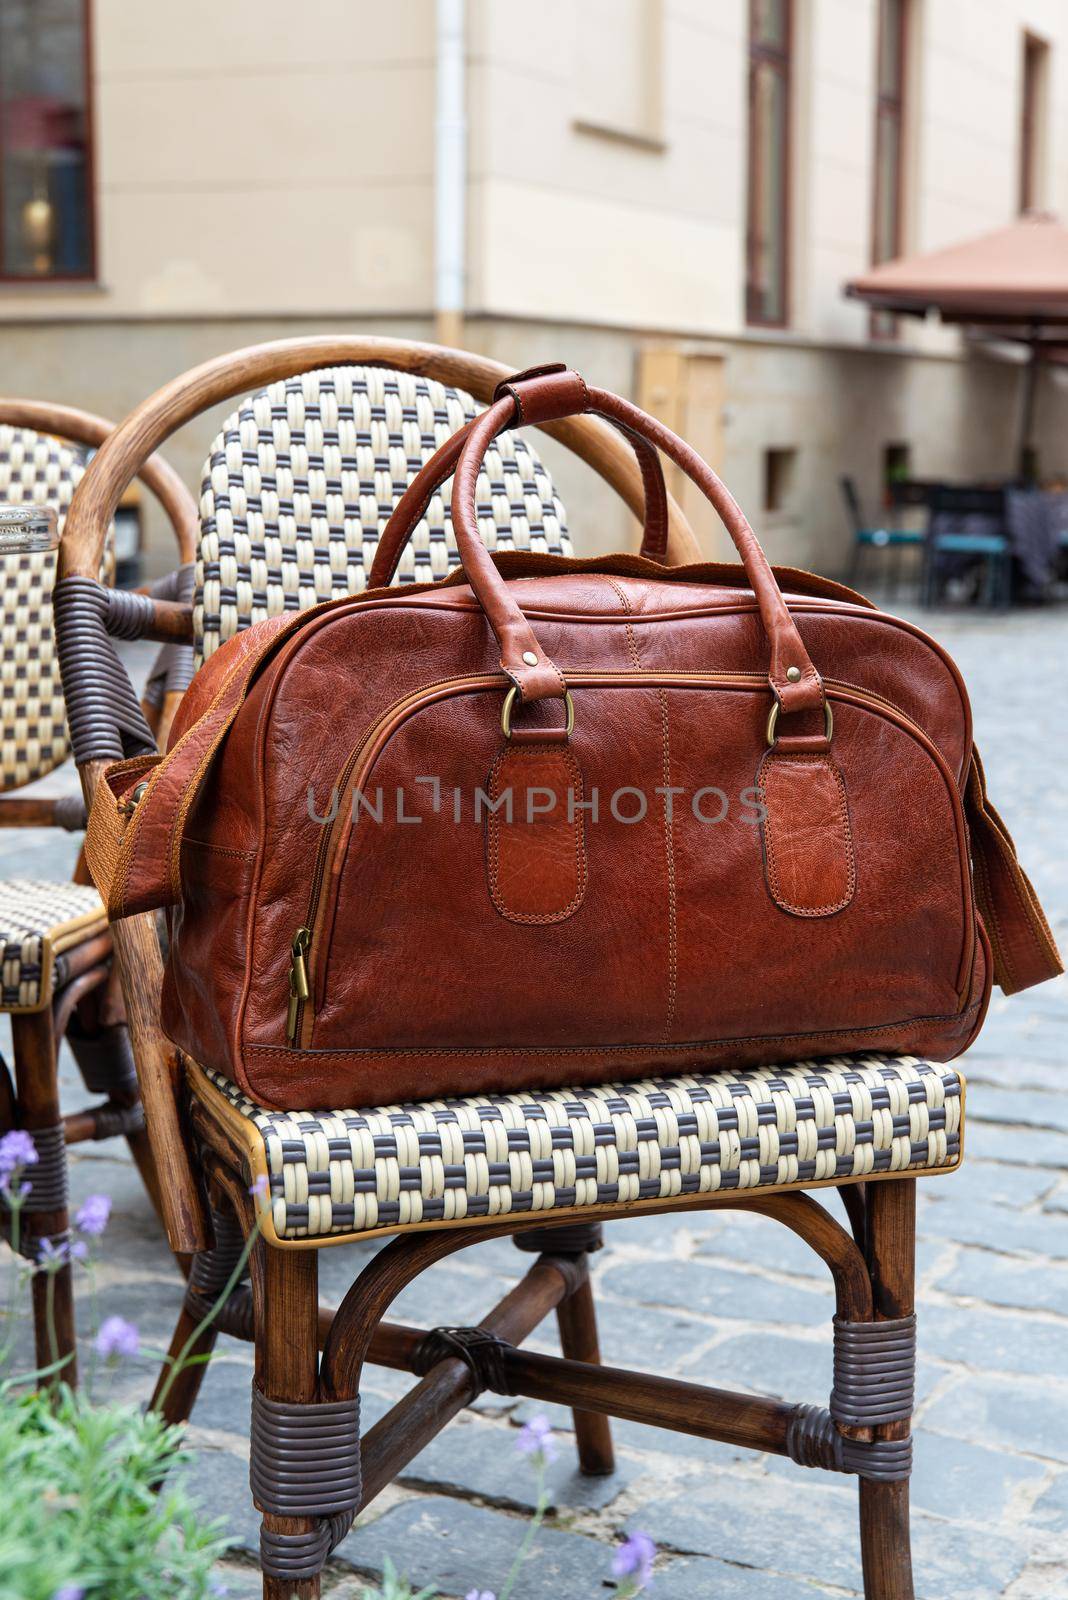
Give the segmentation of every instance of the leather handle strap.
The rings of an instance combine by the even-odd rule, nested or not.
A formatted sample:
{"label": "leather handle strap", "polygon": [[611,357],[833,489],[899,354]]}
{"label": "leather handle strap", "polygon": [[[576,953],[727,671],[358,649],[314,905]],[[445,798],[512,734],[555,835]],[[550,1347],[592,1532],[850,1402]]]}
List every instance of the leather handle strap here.
{"label": "leather handle strap", "polygon": [[979,754],[974,748],[964,796],[972,846],[975,898],[989,938],[994,960],[994,979],[1006,996],[1058,975],[1063,969],[1057,946],[1030,880],[1019,862],[1011,835],[987,796],[985,776]]}
{"label": "leather handle strap", "polygon": [[[390,585],[402,553],[419,523],[426,514],[432,497],[452,474],[469,436],[473,422],[469,422],[446,440],[415,477],[398,502],[380,538],[368,577],[368,588]],[[620,426],[620,430],[633,446],[642,478],[645,507],[641,555],[662,564],[667,560],[669,525],[668,498],[662,465],[657,450],[639,434]],[[552,372],[567,372],[563,366],[534,368],[516,375],[504,386],[520,406],[525,385]]]}
{"label": "leather handle strap", "polygon": [[810,658],[758,540],[736,501],[713,471],[680,437],[631,403],[607,391],[589,388],[577,372],[554,369],[525,375],[518,385],[501,384],[496,401],[471,423],[454,473],[452,500],[453,530],[467,576],[501,646],[501,666],[526,702],[563,694],[563,674],[544,656],[522,612],[477,535],[475,497],[478,475],[486,452],[497,433],[519,421],[538,423],[582,413],[598,414],[628,432],[642,436],[675,462],[710,501],[735,545],[756,599],[770,647],[769,683],[783,712],[824,711],[823,684]]}

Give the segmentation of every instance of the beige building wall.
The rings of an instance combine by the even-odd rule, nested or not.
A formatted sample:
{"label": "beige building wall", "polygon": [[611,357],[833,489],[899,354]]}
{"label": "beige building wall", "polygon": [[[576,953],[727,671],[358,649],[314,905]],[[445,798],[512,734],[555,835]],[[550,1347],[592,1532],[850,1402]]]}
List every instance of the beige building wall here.
{"label": "beige building wall", "polygon": [[[560,357],[670,413],[730,481],[778,560],[842,571],[850,548],[836,479],[850,470],[874,505],[887,443],[908,444],[917,475],[1011,470],[1020,375],[1010,364],[966,351],[958,333],[903,320],[897,342],[872,344],[866,311],[842,298],[842,283],[870,261],[877,0],[795,0],[790,329],[750,330],[744,321],[748,0],[466,0],[467,342],[517,366]],[[0,286],[0,330],[8,389],[76,401],[117,416],[190,363],[261,338],[328,329],[431,336],[434,310],[435,0],[303,0],[298,28],[290,0],[184,0],[179,7],[96,0],[93,6],[99,280],[93,287]],[[1068,9],[1062,0],[911,0],[905,243],[921,250],[1004,224],[1015,212],[1024,29],[1050,41],[1038,183],[1044,204],[1068,214]],[[586,472],[550,449],[580,548],[605,551],[633,537],[630,521]],[[1068,466],[1068,396],[1048,379],[1041,405],[1043,464]],[[195,484],[219,414],[183,429],[169,453]],[[793,452],[779,509],[765,507],[768,450]],[[708,551],[725,554],[725,540],[689,497]],[[154,565],[167,562],[158,519],[151,523]]]}
{"label": "beige building wall", "polygon": [[23,287],[0,289],[3,319],[273,317],[408,313],[429,308],[432,299],[435,28],[434,0],[404,0],[388,7],[344,0],[249,0],[182,0],[178,5],[138,5],[126,0],[95,0],[92,4],[98,206],[99,284],[89,288]]}

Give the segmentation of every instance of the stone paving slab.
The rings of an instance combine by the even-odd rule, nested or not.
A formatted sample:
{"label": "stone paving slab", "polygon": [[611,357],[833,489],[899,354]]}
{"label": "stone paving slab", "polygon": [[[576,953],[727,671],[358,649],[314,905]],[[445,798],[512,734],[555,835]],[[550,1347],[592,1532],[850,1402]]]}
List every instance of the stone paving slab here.
{"label": "stone paving slab", "polygon": [[[920,1340],[914,1515],[917,1591],[922,1600],[1066,1600],[1068,1570],[1068,984],[1064,979],[1008,1001],[995,994],[986,1031],[964,1062],[969,1084],[965,1167],[957,1175],[920,1184],[918,1273]],[[528,1464],[514,1452],[518,1427],[542,1410],[560,1431],[560,1454],[548,1477],[555,1509],[516,1600],[586,1600],[605,1593],[611,1545],[630,1527],[648,1531],[662,1545],[653,1596],[672,1600],[838,1600],[861,1592],[852,1481],[710,1442],[621,1422],[614,1430],[621,1471],[610,1481],[577,1478],[567,1411],[485,1395],[381,1497],[332,1560],[322,1590],[332,1600],[358,1600],[389,1554],[416,1584],[438,1581],[444,1600],[455,1600],[474,1585],[498,1589],[523,1533],[534,1486]],[[823,1402],[828,1379],[830,1294],[823,1266],[794,1236],[762,1218],[689,1213],[677,1218],[639,1218],[612,1227],[595,1268],[606,1357],[615,1363]],[[1068,947],[1068,762],[1059,705],[1046,686],[1062,677],[1068,654],[1068,612],[942,616],[917,619],[947,643],[973,691],[976,731],[991,786],[1063,944]],[[167,1342],[182,1290],[120,1141],[74,1152],[74,1195],[109,1191],[116,1205],[99,1273],[101,1306],[137,1321],[148,1347]],[[246,1482],[250,1351],[224,1338],[206,1379],[191,1433],[198,1493],[234,1529],[235,1551],[220,1570],[235,1600],[260,1595],[254,1557],[259,1529]],[[476,1320],[526,1264],[503,1239],[462,1254],[404,1291],[396,1316],[422,1324]],[[0,838],[0,872],[61,878],[72,869],[77,841],[36,829]],[[336,1303],[375,1247],[366,1244],[321,1254],[322,1293]],[[143,1402],[151,1388],[156,1364],[148,1352],[99,1384],[115,1395]],[[404,1375],[375,1369],[363,1399],[369,1426],[405,1391]],[[64,1056],[65,1105],[72,1110],[85,1099]],[[555,1336],[548,1325],[533,1344],[551,1351]],[[70,786],[70,773],[48,780],[53,793]],[[827,1191],[822,1200],[841,1218],[839,1199]]]}

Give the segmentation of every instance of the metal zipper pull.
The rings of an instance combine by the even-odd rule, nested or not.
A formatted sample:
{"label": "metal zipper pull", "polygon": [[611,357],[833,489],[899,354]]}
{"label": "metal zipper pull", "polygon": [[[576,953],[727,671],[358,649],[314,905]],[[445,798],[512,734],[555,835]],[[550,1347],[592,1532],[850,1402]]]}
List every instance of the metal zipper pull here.
{"label": "metal zipper pull", "polygon": [[125,800],[117,802],[117,809],[121,815],[131,816],[143,797],[149,786],[148,780],[141,780],[133,789],[129,797]]}
{"label": "metal zipper pull", "polygon": [[297,1036],[303,1004],[308,1000],[310,995],[306,959],[311,937],[311,930],[303,925],[297,931],[293,939],[291,949],[291,963],[289,971],[289,1001],[286,1032],[290,1043],[294,1042]]}

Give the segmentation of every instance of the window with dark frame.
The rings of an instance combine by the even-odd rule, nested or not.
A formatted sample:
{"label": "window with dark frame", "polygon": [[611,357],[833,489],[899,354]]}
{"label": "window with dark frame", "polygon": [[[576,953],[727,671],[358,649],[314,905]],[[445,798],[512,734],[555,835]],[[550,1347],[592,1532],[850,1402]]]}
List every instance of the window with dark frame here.
{"label": "window with dark frame", "polygon": [[790,138],[792,0],[750,0],[748,177],[746,259],[746,318],[751,325],[784,326],[788,321]]}
{"label": "window with dark frame", "polygon": [[[907,16],[908,0],[879,0],[876,81],[876,115],[874,157],[872,260],[875,266],[900,255],[903,247],[903,213]],[[897,332],[897,318],[887,312],[873,312],[871,319],[871,334],[878,338],[894,338]]]}
{"label": "window with dark frame", "polygon": [[1045,41],[1025,32],[1023,38],[1023,51],[1019,151],[1018,202],[1020,213],[1035,209],[1040,205],[1039,185],[1040,139],[1044,77],[1049,47]]}
{"label": "window with dark frame", "polygon": [[36,281],[91,280],[95,275],[92,139],[90,93],[90,33],[89,0],[0,0],[0,281]]}
{"label": "window with dark frame", "polygon": [[764,453],[764,481],[763,508],[766,513],[781,513],[790,511],[795,483],[798,451],[792,447],[768,448]]}

